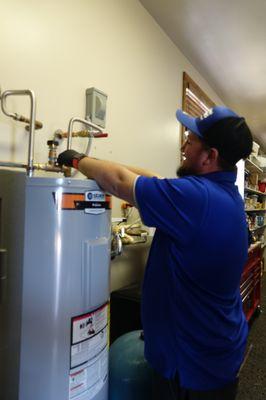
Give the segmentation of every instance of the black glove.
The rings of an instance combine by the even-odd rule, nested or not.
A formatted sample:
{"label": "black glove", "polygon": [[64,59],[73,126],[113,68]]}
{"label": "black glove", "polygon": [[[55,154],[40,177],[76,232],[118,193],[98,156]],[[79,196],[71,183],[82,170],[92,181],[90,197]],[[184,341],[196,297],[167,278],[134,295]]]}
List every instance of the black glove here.
{"label": "black glove", "polygon": [[82,153],[78,153],[77,151],[70,149],[59,154],[57,161],[58,165],[60,166],[64,165],[69,167],[78,168],[78,164],[81,159],[85,157],[86,157],[86,155]]}

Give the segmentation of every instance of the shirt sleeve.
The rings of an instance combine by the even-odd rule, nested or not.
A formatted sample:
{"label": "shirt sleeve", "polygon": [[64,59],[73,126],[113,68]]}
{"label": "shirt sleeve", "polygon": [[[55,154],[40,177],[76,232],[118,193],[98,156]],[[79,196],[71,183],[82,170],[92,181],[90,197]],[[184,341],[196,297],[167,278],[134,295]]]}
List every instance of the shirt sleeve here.
{"label": "shirt sleeve", "polygon": [[149,178],[140,175],[136,180],[135,185],[135,200],[144,224],[150,226],[157,228],[169,235],[182,244],[185,245],[193,239],[197,233],[206,215],[208,207],[208,193],[206,188],[201,180],[193,177],[189,177],[176,179],[160,179],[155,177]]}

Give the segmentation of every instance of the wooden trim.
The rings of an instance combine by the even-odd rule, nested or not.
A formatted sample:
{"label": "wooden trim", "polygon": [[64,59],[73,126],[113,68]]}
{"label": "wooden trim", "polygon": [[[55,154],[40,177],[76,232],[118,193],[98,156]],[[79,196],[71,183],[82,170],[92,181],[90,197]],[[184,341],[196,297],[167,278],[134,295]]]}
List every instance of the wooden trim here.
{"label": "wooden trim", "polygon": [[[186,93],[187,88],[188,89],[201,101],[209,108],[211,108],[215,106],[215,104],[206,94],[192,78],[184,71],[183,72],[183,88],[182,107],[183,111],[188,112],[186,113],[191,114],[191,111],[194,110],[194,115],[199,115],[200,111],[200,107],[195,103],[195,105],[192,99],[188,102],[188,97]],[[185,130],[184,126],[182,126],[181,135],[181,146],[182,146],[185,140]]]}
{"label": "wooden trim", "polygon": [[185,98],[185,94],[186,88],[188,88],[195,92],[198,98],[206,104],[210,108],[215,106],[215,104],[206,94],[190,76],[184,71],[183,74],[183,106],[184,108]]}

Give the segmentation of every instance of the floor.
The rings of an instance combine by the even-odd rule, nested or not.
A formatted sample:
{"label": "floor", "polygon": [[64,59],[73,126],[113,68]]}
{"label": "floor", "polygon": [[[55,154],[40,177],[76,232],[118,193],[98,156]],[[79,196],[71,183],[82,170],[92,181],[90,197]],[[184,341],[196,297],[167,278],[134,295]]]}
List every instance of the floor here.
{"label": "floor", "polygon": [[266,400],[266,273],[264,273],[262,285],[262,293],[261,312],[259,316],[254,318],[250,325],[249,341],[248,348],[252,347],[246,362],[240,374],[240,379],[239,392],[236,400]]}

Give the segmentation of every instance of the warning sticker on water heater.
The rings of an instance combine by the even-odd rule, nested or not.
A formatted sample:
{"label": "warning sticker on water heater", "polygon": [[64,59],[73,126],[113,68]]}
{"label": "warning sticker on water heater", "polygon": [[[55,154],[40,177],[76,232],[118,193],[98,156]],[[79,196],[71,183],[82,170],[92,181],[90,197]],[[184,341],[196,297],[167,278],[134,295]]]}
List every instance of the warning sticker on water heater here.
{"label": "warning sticker on water heater", "polygon": [[78,343],[87,339],[101,331],[107,325],[108,319],[108,303],[91,312],[72,318],[72,344]]}
{"label": "warning sticker on water heater", "polygon": [[75,400],[88,400],[93,398],[101,389],[105,383],[107,378],[108,364],[108,309],[109,305],[108,303],[98,309],[86,314],[72,318],[71,331],[72,329],[71,344],[71,349],[69,395],[69,399],[75,398]]}
{"label": "warning sticker on water heater", "polygon": [[107,346],[108,340],[108,304],[105,305],[92,312],[76,317],[72,318],[72,332],[71,355],[71,368],[86,362],[94,357],[102,351]]}
{"label": "warning sticker on water heater", "polygon": [[107,381],[108,371],[108,350],[106,347],[99,355],[92,360],[81,366],[71,370],[69,378],[69,400],[75,399],[76,400],[90,400],[94,398],[99,391],[103,388]]}

